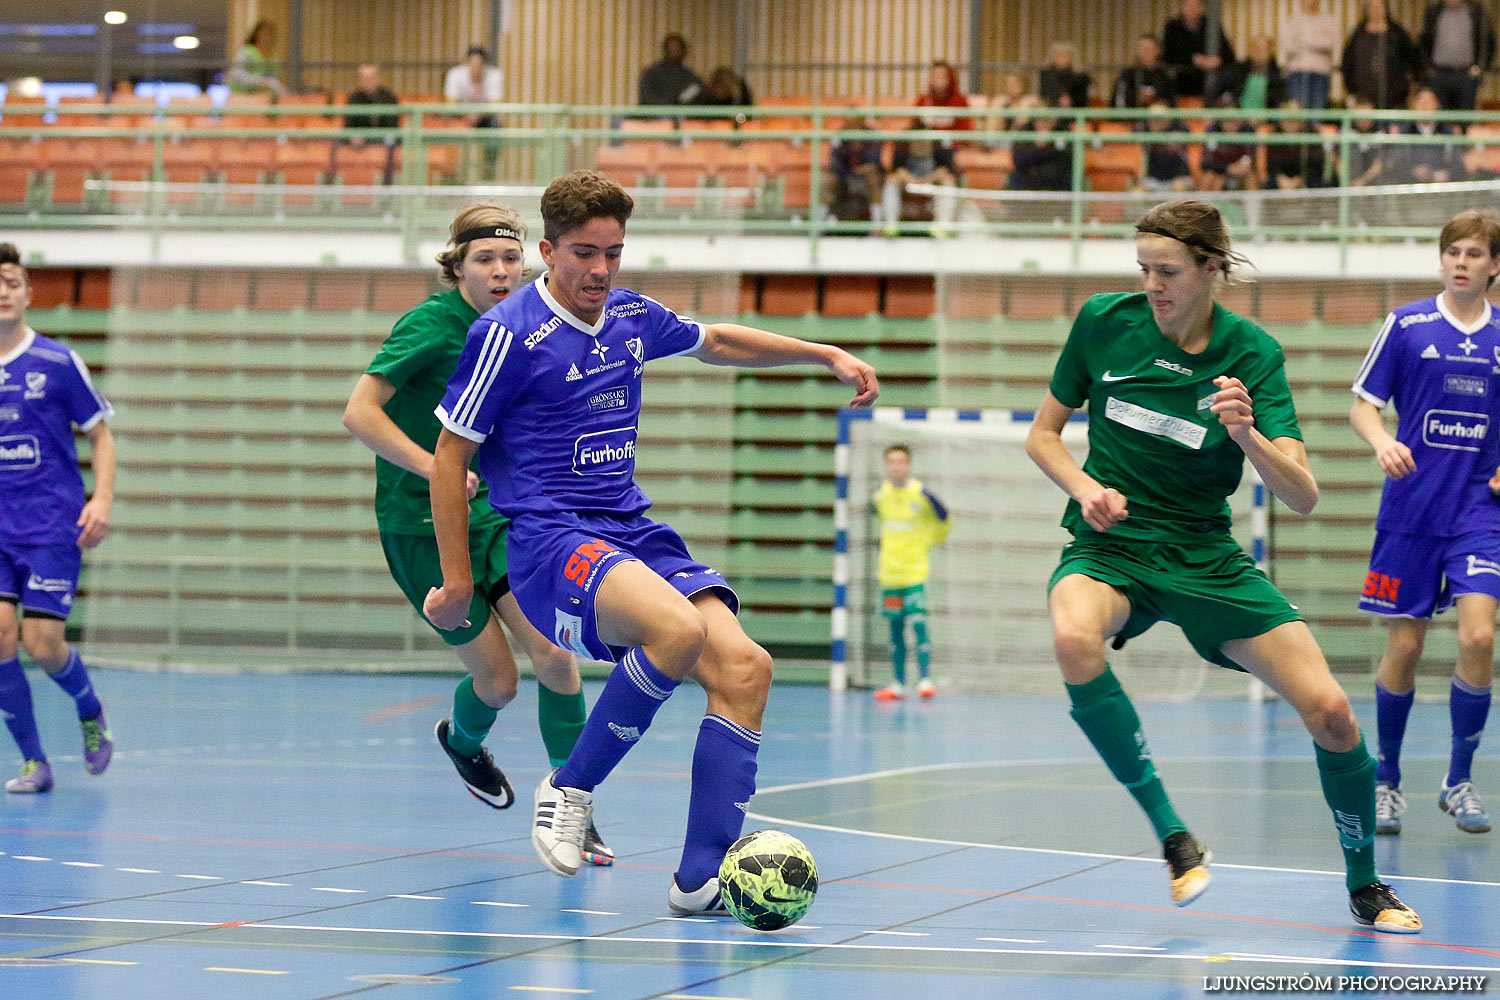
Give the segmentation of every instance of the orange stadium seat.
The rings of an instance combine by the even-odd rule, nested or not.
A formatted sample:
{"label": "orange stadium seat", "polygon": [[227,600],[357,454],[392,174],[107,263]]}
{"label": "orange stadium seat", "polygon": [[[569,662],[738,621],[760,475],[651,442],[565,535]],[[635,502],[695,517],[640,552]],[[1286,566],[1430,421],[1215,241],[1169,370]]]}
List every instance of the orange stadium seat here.
{"label": "orange stadium seat", "polygon": [[812,275],[766,275],[763,281],[758,311],[767,316],[798,316],[817,311],[817,277]]}
{"label": "orange stadium seat", "polygon": [[136,308],[146,310],[160,310],[187,306],[191,301],[194,277],[192,273],[175,269],[155,268],[144,268],[125,272],[127,276],[123,290],[125,302]]}
{"label": "orange stadium seat", "polygon": [[1003,283],[1001,277],[988,275],[955,275],[946,279],[943,295],[943,314],[952,319],[988,319],[1003,314]]}
{"label": "orange stadium seat", "polygon": [[1064,315],[1066,310],[1067,286],[1065,279],[1049,276],[1013,277],[1009,283],[1008,307],[1006,313],[1009,317],[1019,319],[1050,319]]}
{"label": "orange stadium seat", "polygon": [[1361,282],[1342,282],[1335,286],[1331,285],[1325,288],[1321,304],[1320,317],[1324,323],[1347,324],[1364,324],[1376,322],[1382,318],[1386,311],[1384,304],[1382,288]]}
{"label": "orange stadium seat", "polygon": [[216,270],[200,272],[195,307],[199,310],[222,310],[248,307],[250,303],[251,273],[243,270]]}
{"label": "orange stadium seat", "polygon": [[309,302],[310,284],[309,273],[305,271],[263,271],[257,271],[250,303],[250,308],[258,310],[283,310],[308,307]]}
{"label": "orange stadium seat", "polygon": [[40,128],[45,126],[46,103],[43,97],[28,97],[10,92],[0,107],[0,123],[7,127]]}
{"label": "orange stadium seat", "polygon": [[1317,314],[1317,287],[1315,283],[1304,281],[1278,281],[1263,288],[1260,297],[1259,320],[1265,323],[1277,323],[1298,324],[1310,322]]}
{"label": "orange stadium seat", "polygon": [[38,160],[37,143],[27,139],[0,138],[0,205],[20,205],[27,202],[34,163]]}
{"label": "orange stadium seat", "polygon": [[[216,167],[227,185],[259,185],[274,168],[276,153],[276,142],[270,139],[224,139],[215,142]],[[232,205],[248,205],[256,202],[258,196],[252,193],[230,192],[225,195],[226,203]]]}
{"label": "orange stadium seat", "polygon": [[365,271],[328,271],[319,273],[313,283],[312,290],[311,309],[319,311],[348,311],[367,308],[370,295],[370,277]]}
{"label": "orange stadium seat", "polygon": [[371,299],[371,310],[384,313],[405,313],[428,296],[432,279],[425,272],[389,271],[378,272],[373,283]]}
{"label": "orange stadium seat", "polygon": [[76,274],[72,269],[36,268],[29,271],[28,278],[32,293],[32,306],[36,308],[50,308],[64,304],[74,304]]}
{"label": "orange stadium seat", "polygon": [[[166,181],[175,184],[199,184],[207,182],[214,167],[215,144],[212,140],[197,139],[178,142],[169,142],[163,145],[163,170]],[[168,195],[168,203],[173,204],[196,204],[204,198],[199,192],[175,192]]]}
{"label": "orange stadium seat", "polygon": [[754,275],[742,275],[740,279],[738,308],[741,314],[757,312],[759,307],[759,289],[760,283]]}
{"label": "orange stadium seat", "polygon": [[[115,124],[103,116],[96,114],[59,114],[57,120],[56,125],[66,128],[97,127]],[[97,105],[101,103],[102,98],[96,97],[61,97],[58,102],[59,109],[73,107]]]}
{"label": "orange stadium seat", "polygon": [[[275,163],[283,183],[290,185],[313,186],[321,184],[329,165],[330,143],[326,140],[308,140],[294,139],[276,145]],[[315,193],[289,193],[284,196],[284,203],[290,205],[309,205],[315,202]]]}
{"label": "orange stadium seat", "polygon": [[108,308],[112,300],[113,277],[110,270],[102,268],[90,268],[82,271],[79,283],[77,304],[80,308],[99,310]]}
{"label": "orange stadium seat", "polygon": [[885,294],[883,315],[895,318],[925,318],[934,314],[936,308],[934,279],[930,275],[888,276],[885,281]]}
{"label": "orange stadium seat", "polygon": [[879,277],[872,275],[853,275],[831,274],[825,278],[821,313],[828,316],[864,316],[878,311],[880,294]]}
{"label": "orange stadium seat", "polygon": [[651,176],[655,148],[644,141],[636,140],[601,147],[596,154],[596,168],[626,187],[639,187]]}
{"label": "orange stadium seat", "polygon": [[1220,288],[1216,293],[1217,301],[1227,309],[1244,316],[1255,316],[1255,297],[1252,286],[1247,284],[1229,284]]}
{"label": "orange stadium seat", "polygon": [[[151,142],[125,138],[110,141],[105,150],[103,166],[110,180],[138,182],[147,180],[153,168],[154,150]],[[138,205],[144,202],[145,195],[137,191],[117,191],[110,194],[111,201],[123,205]]]}
{"label": "orange stadium seat", "polygon": [[[357,147],[343,143],[333,146],[333,172],[338,184],[369,187],[378,186],[384,182],[388,166],[394,172],[397,147],[380,144],[368,144]],[[374,203],[375,195],[365,192],[352,192],[340,194],[341,203],[350,206],[367,206]]]}
{"label": "orange stadium seat", "polygon": [[60,138],[41,139],[37,146],[37,161],[39,168],[51,175],[51,198],[54,205],[81,205],[85,198],[84,183],[97,168],[103,156],[103,144],[101,140]]}
{"label": "orange stadium seat", "polygon": [[955,153],[955,163],[966,187],[979,190],[1003,190],[1013,166],[1009,150],[980,148],[961,146]]}

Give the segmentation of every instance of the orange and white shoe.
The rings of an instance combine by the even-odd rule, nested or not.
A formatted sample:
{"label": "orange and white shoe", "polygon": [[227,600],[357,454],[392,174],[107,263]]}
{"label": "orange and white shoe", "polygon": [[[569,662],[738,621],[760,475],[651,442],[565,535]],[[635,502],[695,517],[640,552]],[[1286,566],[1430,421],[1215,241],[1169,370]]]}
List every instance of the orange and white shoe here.
{"label": "orange and white shoe", "polygon": [[936,691],[934,683],[929,678],[923,678],[920,682],[917,688],[917,693],[923,699],[930,699],[934,696]]}
{"label": "orange and white shoe", "polygon": [[878,689],[874,692],[874,696],[877,701],[891,702],[904,700],[906,696],[903,686],[897,683],[892,684]]}

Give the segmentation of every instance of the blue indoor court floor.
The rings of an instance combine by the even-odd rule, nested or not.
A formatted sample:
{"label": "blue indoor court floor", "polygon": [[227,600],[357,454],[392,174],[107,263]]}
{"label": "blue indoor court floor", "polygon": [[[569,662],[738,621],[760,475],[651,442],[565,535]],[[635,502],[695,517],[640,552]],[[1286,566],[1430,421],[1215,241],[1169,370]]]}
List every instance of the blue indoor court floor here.
{"label": "blue indoor court floor", "polygon": [[[1464,835],[1435,805],[1446,756],[1447,705],[1418,703],[1408,734],[1404,784],[1410,805],[1403,835],[1378,841],[1381,870],[1427,923],[1419,937],[1378,936],[1349,918],[1332,820],[1322,800],[1308,736],[1285,705],[1236,699],[1139,705],[1159,766],[1180,811],[1215,854],[1214,886],[1190,908],[1173,908],[1151,829],[1069,720],[1064,699],[941,694],[931,702],[878,706],[867,693],[783,685],[773,689],[749,829],[777,826],[803,838],[818,860],[823,884],[805,921],[779,933],[757,933],[728,918],[672,918],[664,896],[679,855],[701,691],[684,686],[596,797],[596,823],[620,860],[567,881],[542,868],[529,846],[529,796],[545,769],[531,681],[501,717],[490,746],[518,789],[518,806],[498,813],[470,799],[432,738],[433,723],[447,712],[453,677],[96,672],[119,750],[105,776],[84,775],[71,703],[36,672],[29,673],[58,786],[50,795],[0,800],[0,998],[181,998],[305,1000],[340,997],[734,998],[1205,997],[1219,977],[1479,976],[1500,993],[1500,834]],[[1475,782],[1500,807],[1500,770],[1482,747]],[[1356,688],[1356,711],[1373,728],[1372,701]]]}

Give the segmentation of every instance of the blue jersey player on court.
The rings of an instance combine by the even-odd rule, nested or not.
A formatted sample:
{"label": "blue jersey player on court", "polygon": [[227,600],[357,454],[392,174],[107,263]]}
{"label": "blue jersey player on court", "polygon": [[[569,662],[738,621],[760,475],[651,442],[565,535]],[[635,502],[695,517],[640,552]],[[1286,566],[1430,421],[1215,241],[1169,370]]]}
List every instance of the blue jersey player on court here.
{"label": "blue jersey player on court", "polygon": [[[115,468],[114,442],[106,422],[114,411],[93,386],[87,369],[75,351],[30,329],[25,319],[32,288],[16,247],[0,243],[0,711],[23,756],[22,772],[4,786],[9,793],[46,793],[53,787],[53,773],[40,741],[30,689],[18,657],[18,639],[32,659],[75,701],[82,728],[85,770],[101,774],[109,764],[114,744],[86,667],[64,638],[81,567],[81,549],[97,546],[109,530]],[[75,426],[90,440],[95,481],[94,497],[86,500],[74,438]]]}
{"label": "blue jersey player on court", "polygon": [[[1491,823],[1471,779],[1471,764],[1490,707],[1495,614],[1500,602],[1500,402],[1500,316],[1485,297],[1500,270],[1500,220],[1488,213],[1467,210],[1451,219],[1439,234],[1441,294],[1399,307],[1388,316],[1355,378],[1350,424],[1373,449],[1386,478],[1376,523],[1376,536],[1359,609],[1388,618],[1388,637],[1376,680],[1378,746],[1377,833],[1399,834],[1404,810],[1399,755],[1414,696],[1415,675],[1431,616],[1457,604],[1459,653],[1449,692],[1453,750],[1437,802],[1461,830],[1478,834],[1490,830]],[[1379,410],[1393,403],[1399,422],[1394,436],[1385,428]]]}
{"label": "blue jersey player on court", "polygon": [[435,625],[461,626],[470,600],[464,473],[476,449],[494,507],[512,520],[508,542],[511,587],[528,619],[560,646],[588,658],[616,663],[568,760],[537,787],[532,841],[543,861],[561,876],[575,875],[595,788],[644,734],[657,710],[683,679],[693,678],[708,694],[695,746],[685,849],[668,893],[669,906],[680,914],[720,909],[717,872],[729,845],[738,838],[754,787],[761,723],[771,678],[771,658],[739,627],[736,596],[719,573],[693,559],[677,532],[642,515],[651,503],[633,481],[644,365],[656,358],[686,354],[711,364],[753,367],[816,363],[856,390],[852,406],[868,406],[879,393],[874,369],[845,351],[732,324],[703,325],[683,318],[648,297],[612,287],[634,202],[618,184],[590,170],[555,179],[542,196],[544,277],[490,309],[474,324],[438,414],[445,428],[436,447],[430,494],[445,583],[429,595],[424,611]]}

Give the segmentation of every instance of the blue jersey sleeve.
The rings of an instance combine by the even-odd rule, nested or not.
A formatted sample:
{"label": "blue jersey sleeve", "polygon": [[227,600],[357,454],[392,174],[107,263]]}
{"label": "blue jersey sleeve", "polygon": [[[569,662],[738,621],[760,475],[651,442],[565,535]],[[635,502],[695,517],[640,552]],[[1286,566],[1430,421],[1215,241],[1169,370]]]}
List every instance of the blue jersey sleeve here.
{"label": "blue jersey sleeve", "polygon": [[464,348],[441,403],[435,412],[443,426],[462,437],[475,442],[483,442],[493,430],[500,414],[510,406],[521,391],[530,364],[518,338],[500,322],[482,317],[470,327]]}
{"label": "blue jersey sleeve", "polygon": [[106,421],[114,415],[113,408],[94,386],[87,366],[76,352],[69,350],[72,368],[65,377],[65,399],[69,419],[86,433],[101,421]]}
{"label": "blue jersey sleeve", "polygon": [[1380,408],[1384,408],[1390,401],[1398,382],[1400,355],[1399,346],[1403,333],[1396,323],[1396,317],[1393,312],[1386,319],[1360,367],[1352,388],[1355,394]]}
{"label": "blue jersey sleeve", "polygon": [[655,300],[642,296],[647,305],[646,317],[642,327],[647,342],[645,346],[645,359],[649,360],[689,353],[701,346],[705,335],[704,326],[696,321],[681,316]]}

